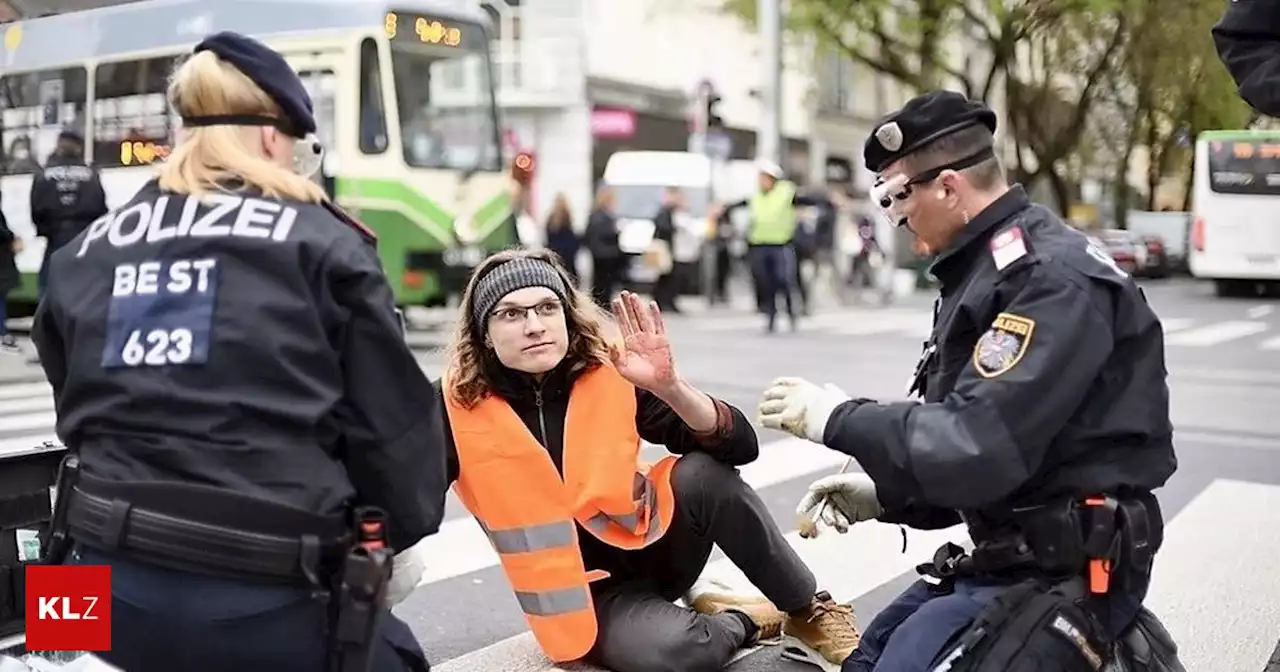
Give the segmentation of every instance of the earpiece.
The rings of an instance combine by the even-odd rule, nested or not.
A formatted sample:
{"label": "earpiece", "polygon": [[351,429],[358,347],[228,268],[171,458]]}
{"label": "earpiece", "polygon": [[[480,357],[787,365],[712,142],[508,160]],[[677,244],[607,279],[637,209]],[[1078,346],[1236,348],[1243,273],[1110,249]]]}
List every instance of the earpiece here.
{"label": "earpiece", "polygon": [[940,190],[936,192],[937,196],[935,197],[939,200],[943,200],[947,197],[947,193],[945,189],[944,190]]}

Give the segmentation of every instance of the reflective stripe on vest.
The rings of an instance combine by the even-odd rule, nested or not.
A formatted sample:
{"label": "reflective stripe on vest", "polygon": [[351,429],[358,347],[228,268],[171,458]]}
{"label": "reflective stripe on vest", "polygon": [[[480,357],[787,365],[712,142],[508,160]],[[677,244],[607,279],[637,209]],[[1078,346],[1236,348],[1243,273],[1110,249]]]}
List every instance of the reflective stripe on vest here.
{"label": "reflective stripe on vest", "polygon": [[[637,512],[618,516],[598,513],[583,521],[583,525],[594,534],[600,536],[607,533],[610,524],[617,525],[633,535],[642,535],[647,545],[660,537],[666,526],[661,521],[662,512],[658,505],[658,490],[644,474],[636,473],[633,488],[633,496],[637,504]],[[654,520],[646,520],[645,515],[652,515]]]}
{"label": "reflective stripe on vest", "polygon": [[546,451],[505,401],[493,395],[467,410],[448,395],[448,374],[444,382],[447,412],[458,454],[459,474],[454,490],[485,532],[497,554],[533,634],[548,657],[559,663],[584,657],[595,643],[597,627],[589,584],[603,572],[587,572],[578,545],[579,524],[602,541],[621,548],[642,548],[662,538],[675,510],[670,478],[674,455],[650,467],[638,463],[640,440],[635,426],[636,404],[635,389],[610,366],[601,365],[579,376],[571,391],[564,436],[563,477]]}
{"label": "reflective stripe on vest", "polygon": [[790,242],[794,236],[797,224],[796,210],[793,203],[796,192],[795,184],[786,180],[778,180],[768,192],[757,192],[750,198],[750,209],[752,220],[748,238],[749,243],[759,245],[782,245]]}

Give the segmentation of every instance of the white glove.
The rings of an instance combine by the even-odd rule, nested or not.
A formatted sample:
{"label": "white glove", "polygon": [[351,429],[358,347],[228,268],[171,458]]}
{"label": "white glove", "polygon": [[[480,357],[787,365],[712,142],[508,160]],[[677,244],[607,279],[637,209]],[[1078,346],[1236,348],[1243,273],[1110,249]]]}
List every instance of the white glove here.
{"label": "white glove", "polygon": [[387,586],[384,601],[385,606],[389,608],[398,604],[408,597],[415,589],[421,580],[425,570],[424,552],[416,545],[397,554],[394,558],[392,574]]}
{"label": "white glove", "polygon": [[821,516],[816,521],[834,529],[841,534],[845,533],[852,524],[878,518],[884,512],[878,500],[874,482],[867,474],[853,472],[838,474],[822,478],[812,483],[807,494],[803,497],[797,508],[797,516],[812,520],[821,508]]}
{"label": "white glove", "polygon": [[836,407],[850,399],[849,395],[831,384],[821,387],[800,378],[785,377],[776,379],[764,392],[763,399],[758,408],[759,422],[764,427],[783,430],[821,445],[829,418]]}

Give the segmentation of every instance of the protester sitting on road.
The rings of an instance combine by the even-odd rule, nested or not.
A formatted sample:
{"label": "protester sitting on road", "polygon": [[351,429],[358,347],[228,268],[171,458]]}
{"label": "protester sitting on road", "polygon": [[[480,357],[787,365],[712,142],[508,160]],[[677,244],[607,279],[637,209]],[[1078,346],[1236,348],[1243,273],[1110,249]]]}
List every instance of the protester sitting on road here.
{"label": "protester sitting on road", "polygon": [[[621,672],[721,670],[740,647],[784,634],[789,658],[839,664],[859,641],[851,609],[816,591],[815,578],[786,541],[758,496],[733,469],[758,457],[758,438],[742,412],[694,388],[676,370],[660,310],[627,291],[612,302],[615,324],[586,294],[574,288],[555,255],[545,251],[511,250],[493,255],[479,266],[468,285],[440,391],[447,424],[448,476],[457,494],[490,537],[539,646],[556,663],[581,659]],[[689,610],[672,603],[689,591],[703,570],[716,544],[769,599],[702,594]],[[663,446],[673,454],[649,465],[638,462],[642,440]]]}

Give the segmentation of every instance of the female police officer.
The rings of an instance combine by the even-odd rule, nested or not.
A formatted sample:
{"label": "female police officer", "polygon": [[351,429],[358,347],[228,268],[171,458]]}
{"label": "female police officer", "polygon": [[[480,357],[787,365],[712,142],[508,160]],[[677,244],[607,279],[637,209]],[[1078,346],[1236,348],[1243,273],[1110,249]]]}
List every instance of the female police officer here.
{"label": "female police officer", "polygon": [[[82,463],[79,483],[67,497],[66,527],[75,544],[68,563],[112,566],[113,647],[103,658],[128,670],[321,670],[342,656],[329,654],[328,623],[346,603],[336,591],[321,599],[350,550],[349,514],[354,504],[385,512],[387,540],[398,554],[387,600],[403,599],[422,573],[411,546],[437,529],[444,507],[444,455],[432,388],[409,351],[369,232],[332,206],[307,176],[319,165],[312,105],[299,79],[279,54],[244,36],[222,32],[204,40],[174,73],[167,97],[185,126],[158,177],[52,257],[59,279],[39,308],[32,336],[55,394],[59,436]],[[427,669],[422,652],[403,623],[383,612],[380,633],[365,638],[378,670]],[[358,637],[345,652],[362,648]]]}

